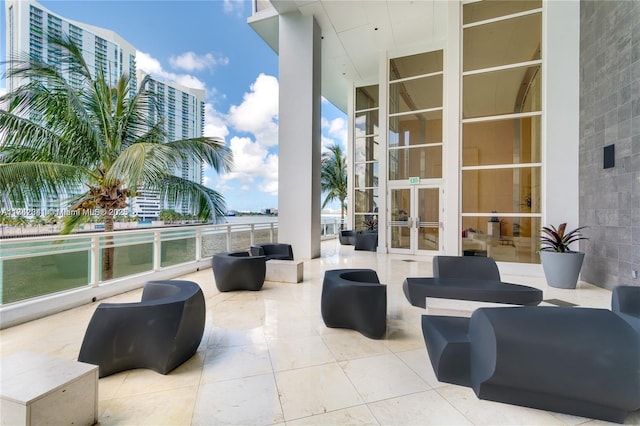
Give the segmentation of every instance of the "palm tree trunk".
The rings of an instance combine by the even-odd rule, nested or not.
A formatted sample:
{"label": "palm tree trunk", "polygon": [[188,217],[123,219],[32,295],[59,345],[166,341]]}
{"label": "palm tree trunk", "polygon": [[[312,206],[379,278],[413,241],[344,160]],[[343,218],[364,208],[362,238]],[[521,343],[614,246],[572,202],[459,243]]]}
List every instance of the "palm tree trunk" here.
{"label": "palm tree trunk", "polygon": [[[113,241],[113,236],[110,235],[105,237],[105,244],[106,246],[103,250],[102,273],[102,279],[103,281],[111,279],[113,277],[114,259],[114,249],[111,245]],[[105,228],[105,232],[110,232],[114,230],[114,226],[113,213],[109,214],[107,211],[103,210],[104,214]]]}

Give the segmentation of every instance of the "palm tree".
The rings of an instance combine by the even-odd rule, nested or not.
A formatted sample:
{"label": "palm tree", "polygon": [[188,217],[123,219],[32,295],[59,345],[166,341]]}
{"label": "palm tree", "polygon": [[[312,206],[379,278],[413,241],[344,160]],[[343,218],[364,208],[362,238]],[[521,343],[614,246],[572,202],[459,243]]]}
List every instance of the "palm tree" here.
{"label": "palm tree", "polygon": [[[105,232],[114,230],[113,219],[118,210],[126,208],[129,197],[136,196],[140,188],[158,192],[163,199],[191,207],[199,218],[207,219],[223,214],[226,209],[222,195],[212,189],[170,174],[183,161],[205,162],[218,172],[228,171],[232,163],[231,153],[222,139],[206,137],[169,141],[162,122],[151,122],[149,112],[156,108],[154,95],[146,89],[146,79],[137,91],[131,90],[133,82],[128,74],[123,74],[112,84],[100,69],[93,76],[80,48],[65,34],[61,37],[49,36],[49,44],[60,49],[64,57],[57,63],[49,64],[34,56],[20,61],[6,72],[8,76],[28,82],[0,98],[0,118],[0,193],[4,195],[0,203],[22,206],[51,197],[69,197],[71,214],[65,215],[61,233],[66,234],[98,212],[105,219]],[[103,279],[111,279],[113,268],[113,247],[103,251]],[[66,75],[72,75],[79,84],[67,80]],[[112,238],[106,237],[108,248]]]}
{"label": "palm tree", "polygon": [[49,211],[45,216],[45,220],[47,224],[50,224],[51,230],[51,232],[53,232],[54,226],[58,221],[58,217],[57,216],[53,211]]}
{"label": "palm tree", "polygon": [[321,161],[321,189],[326,195],[321,208],[325,208],[328,203],[335,200],[339,201],[341,209],[341,227],[344,220],[344,216],[346,208],[347,189],[347,181],[346,158],[339,144],[333,144],[327,147],[328,151],[323,153]]}
{"label": "palm tree", "polygon": [[40,232],[40,226],[45,225],[46,223],[45,219],[38,215],[35,215],[31,220],[31,224],[32,226],[36,226],[37,233],[39,234]]}
{"label": "palm tree", "polygon": [[14,225],[19,227],[20,231],[20,234],[23,235],[23,231],[26,226],[27,226],[29,222],[25,216],[21,215],[17,215],[14,219]]}

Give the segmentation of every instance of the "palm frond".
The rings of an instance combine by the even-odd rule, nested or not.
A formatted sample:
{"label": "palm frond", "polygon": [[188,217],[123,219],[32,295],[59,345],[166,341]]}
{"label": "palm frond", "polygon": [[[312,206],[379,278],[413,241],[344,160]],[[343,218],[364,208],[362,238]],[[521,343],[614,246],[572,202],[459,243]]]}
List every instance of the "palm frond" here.
{"label": "palm frond", "polygon": [[62,197],[67,195],[71,189],[80,187],[83,181],[87,179],[87,175],[85,171],[76,167],[64,164],[40,162],[21,162],[17,163],[0,163],[0,191],[6,198],[16,205],[24,205],[28,202],[38,202],[47,197]]}
{"label": "palm frond", "polygon": [[226,172],[230,171],[233,163],[232,151],[226,146],[224,140],[220,138],[208,137],[200,137],[167,142],[165,145],[176,149],[182,157],[191,161],[204,162],[218,172]]}
{"label": "palm frond", "polygon": [[211,217],[223,216],[226,211],[226,205],[223,196],[216,191],[203,185],[172,175],[167,175],[164,179],[149,184],[147,188],[160,194],[161,199],[175,205],[177,204],[188,207],[199,218],[205,220],[213,219]]}

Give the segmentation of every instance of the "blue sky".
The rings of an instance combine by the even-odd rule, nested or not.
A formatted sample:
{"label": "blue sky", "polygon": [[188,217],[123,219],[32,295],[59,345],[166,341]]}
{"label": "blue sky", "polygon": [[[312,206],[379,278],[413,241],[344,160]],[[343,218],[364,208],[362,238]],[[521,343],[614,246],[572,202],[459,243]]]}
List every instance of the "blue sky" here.
{"label": "blue sky", "polygon": [[[240,0],[196,1],[152,1],[148,0],[128,1],[96,1],[42,0],[39,4],[62,17],[115,31],[138,50],[137,65],[161,80],[172,80],[186,86],[206,89],[206,107],[205,136],[223,136],[234,153],[235,167],[231,173],[218,176],[211,170],[205,170],[205,184],[221,192],[225,197],[228,209],[257,211],[267,208],[277,208],[277,189],[278,57],[264,41],[245,23],[251,11],[251,2]],[[346,144],[346,116],[325,100],[322,107],[323,125],[323,146],[332,143]],[[5,35],[4,1],[1,1],[0,34]],[[4,39],[0,44],[1,58],[5,57]],[[0,93],[5,93],[5,82],[0,80]]]}

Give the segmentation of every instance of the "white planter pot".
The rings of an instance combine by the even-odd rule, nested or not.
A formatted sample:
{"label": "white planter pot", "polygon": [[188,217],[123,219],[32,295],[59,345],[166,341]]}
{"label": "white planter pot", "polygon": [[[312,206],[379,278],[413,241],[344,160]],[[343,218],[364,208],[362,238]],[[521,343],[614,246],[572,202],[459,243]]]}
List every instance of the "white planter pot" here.
{"label": "white planter pot", "polygon": [[580,252],[566,252],[564,253],[544,250],[540,250],[540,255],[546,279],[548,285],[552,287],[567,289],[575,289],[580,272],[584,257],[584,253]]}

